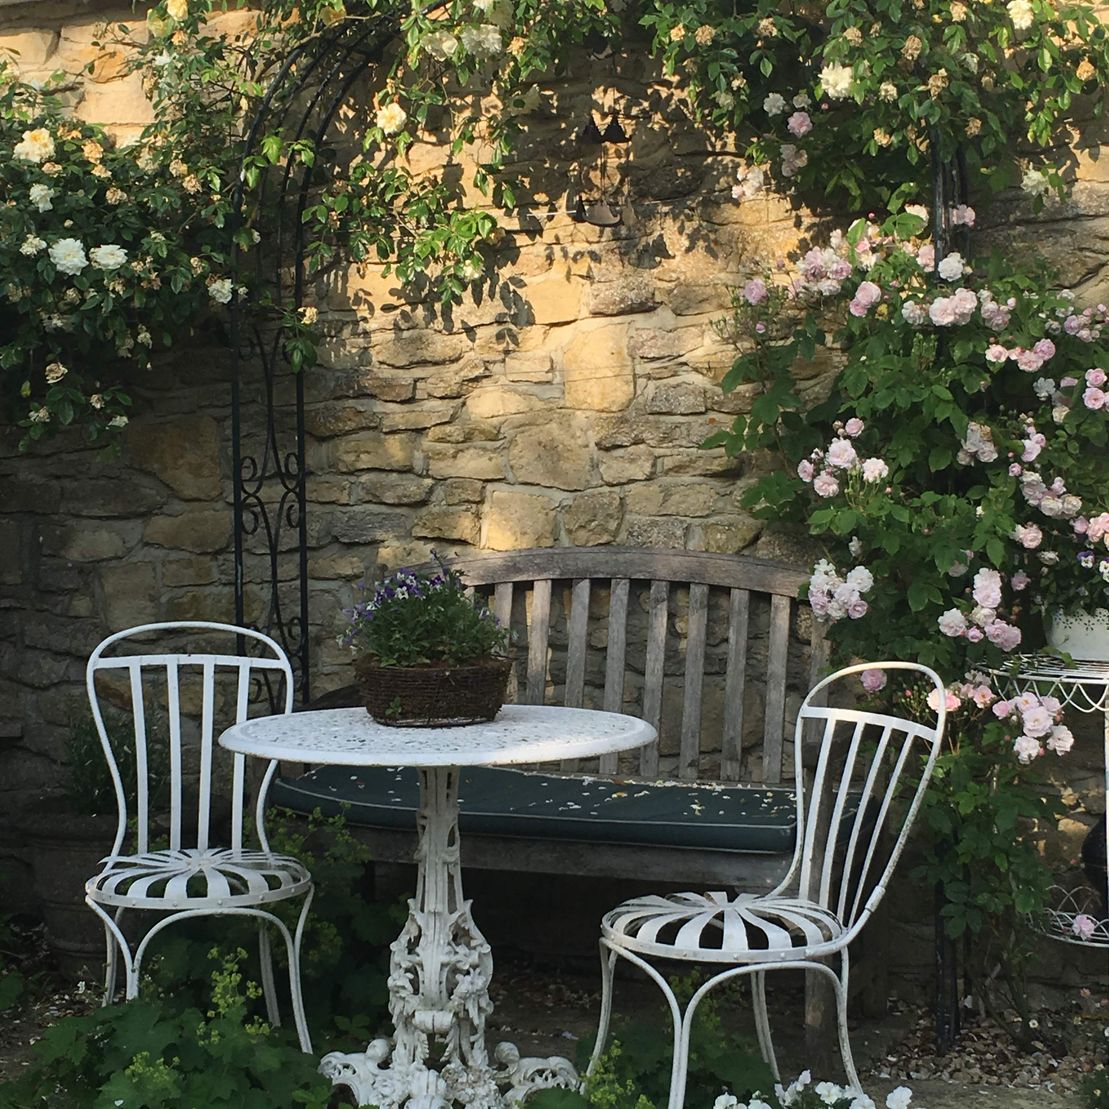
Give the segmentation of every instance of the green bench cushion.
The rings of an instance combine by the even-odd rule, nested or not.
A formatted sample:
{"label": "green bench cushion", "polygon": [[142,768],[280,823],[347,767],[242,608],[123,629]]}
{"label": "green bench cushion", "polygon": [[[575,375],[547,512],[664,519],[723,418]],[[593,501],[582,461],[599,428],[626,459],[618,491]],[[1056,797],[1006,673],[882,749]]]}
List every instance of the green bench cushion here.
{"label": "green bench cushion", "polygon": [[[460,787],[460,828],[463,833],[638,845],[673,846],[753,853],[787,854],[793,851],[796,829],[796,803],[792,787],[722,786],[678,783],[650,784],[534,773],[511,769],[476,767],[463,769]],[[414,830],[418,791],[416,770],[405,768],[357,768],[322,767],[296,779],[276,779],[270,791],[270,803],[308,814],[318,807],[327,816],[345,809],[347,821],[354,826]]]}

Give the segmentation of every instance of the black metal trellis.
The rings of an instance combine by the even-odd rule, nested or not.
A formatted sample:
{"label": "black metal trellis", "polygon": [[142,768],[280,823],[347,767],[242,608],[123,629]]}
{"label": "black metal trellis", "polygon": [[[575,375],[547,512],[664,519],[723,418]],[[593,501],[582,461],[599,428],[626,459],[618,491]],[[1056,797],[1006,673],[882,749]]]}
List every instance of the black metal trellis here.
{"label": "black metal trellis", "polygon": [[[292,49],[272,79],[245,137],[230,229],[233,243],[254,209],[265,223],[265,235],[251,255],[255,297],[264,297],[273,311],[257,312],[258,304],[233,299],[231,314],[232,374],[232,444],[235,620],[239,625],[256,627],[277,639],[292,660],[298,702],[307,703],[311,692],[304,375],[288,369],[280,327],[273,322],[281,312],[301,309],[305,292],[308,233],[303,216],[313,192],[324,180],[319,157],[309,164],[292,157],[261,174],[255,188],[248,187],[246,172],[268,133],[279,132],[287,139],[309,142],[319,155],[340,109],[366,69],[379,61],[399,30],[397,19],[381,17],[344,22]],[[248,620],[248,566],[259,565],[263,607]],[[291,405],[281,400],[291,386]]]}

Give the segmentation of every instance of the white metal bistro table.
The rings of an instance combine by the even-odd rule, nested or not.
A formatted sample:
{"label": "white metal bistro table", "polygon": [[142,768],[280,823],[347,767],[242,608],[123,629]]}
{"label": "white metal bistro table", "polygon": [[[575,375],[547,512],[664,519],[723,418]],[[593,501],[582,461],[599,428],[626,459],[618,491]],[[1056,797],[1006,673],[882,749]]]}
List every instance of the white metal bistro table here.
{"label": "white metal bistro table", "polygon": [[[475,925],[462,891],[458,815],[459,767],[509,765],[588,757],[631,749],[655,741],[656,731],[645,721],[616,713],[548,706],[504,706],[493,722],[448,728],[398,728],[377,724],[364,709],[333,709],[259,718],[235,725],[220,736],[219,743],[232,751],[267,759],[350,766],[408,766],[419,770],[420,800],[417,816],[417,887],[405,926],[391,947],[389,985],[394,1037],[371,1041],[364,1053],[328,1053],[319,1069],[336,1084],[349,1087],[360,1103],[387,1109],[448,1109],[456,1103],[479,1109],[498,1109],[521,1104],[531,1091],[552,1086],[576,1088],[579,1076],[564,1057],[522,1058],[513,1044],[499,1043],[490,1059],[485,1040],[485,1023],[493,1007],[488,993],[493,970],[490,947]],[[432,1052],[433,1040],[442,1044],[438,1054]]]}
{"label": "white metal bistro table", "polygon": [[[1109,662],[1077,660],[1070,666],[1060,657],[1046,653],[1019,655],[1012,668],[993,670],[1005,686],[1008,696],[1018,695],[1029,684],[1041,695],[1055,696],[1065,708],[1085,713],[1102,714],[1104,718],[1104,763],[1106,795],[1109,800]],[[1038,923],[1041,930],[1055,939],[1084,946],[1109,947],[1109,918],[1102,917],[1100,893],[1085,887],[1069,890],[1062,887],[1052,887],[1053,902]],[[1094,921],[1090,934],[1084,937],[1077,934],[1074,925],[1080,915]],[[1106,847],[1109,852],[1109,826],[1106,827]]]}

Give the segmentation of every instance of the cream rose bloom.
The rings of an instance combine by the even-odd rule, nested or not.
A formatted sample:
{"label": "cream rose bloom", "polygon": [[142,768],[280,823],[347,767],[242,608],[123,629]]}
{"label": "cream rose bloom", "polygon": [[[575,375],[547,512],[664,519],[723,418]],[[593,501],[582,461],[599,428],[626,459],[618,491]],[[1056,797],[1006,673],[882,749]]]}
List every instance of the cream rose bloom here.
{"label": "cream rose bloom", "polygon": [[102,270],[114,270],[125,264],[127,260],[127,254],[125,250],[116,244],[105,244],[92,249],[88,255],[93,265]]}
{"label": "cream rose bloom", "polygon": [[852,67],[843,65],[831,64],[823,67],[820,73],[819,80],[825,94],[832,99],[843,99],[849,96],[854,74]]}
{"label": "cream rose bloom", "polygon": [[1014,27],[1017,31],[1030,29],[1034,19],[1034,14],[1030,0],[1010,0],[1006,7]]}
{"label": "cream rose bloom", "polygon": [[89,263],[81,240],[73,238],[65,238],[57,241],[49,249],[49,257],[59,272],[72,276],[81,273]]}
{"label": "cream rose bloom", "polygon": [[13,157],[19,160],[40,164],[53,157],[55,150],[54,138],[46,128],[40,128],[23,132],[22,139],[13,149]]}
{"label": "cream rose bloom", "polygon": [[188,17],[189,11],[189,5],[188,0],[167,0],[166,8],[166,12],[169,17],[179,22],[183,21]]}
{"label": "cream rose bloom", "polygon": [[56,361],[46,365],[44,372],[46,380],[51,385],[58,383],[67,375],[69,369],[61,363]]}
{"label": "cream rose bloom", "polygon": [[376,118],[376,125],[387,135],[397,134],[403,127],[408,117],[403,108],[398,103],[394,102],[377,109]]}

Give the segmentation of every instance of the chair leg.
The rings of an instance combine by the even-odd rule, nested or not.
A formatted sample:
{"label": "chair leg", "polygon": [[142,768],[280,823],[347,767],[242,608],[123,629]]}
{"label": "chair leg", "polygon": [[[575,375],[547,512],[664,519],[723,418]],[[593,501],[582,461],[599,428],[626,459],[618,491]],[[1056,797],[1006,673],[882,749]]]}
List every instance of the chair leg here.
{"label": "chair leg", "polygon": [[600,943],[600,956],[602,976],[602,986],[601,1005],[596,1040],[592,1054],[585,1072],[586,1077],[591,1075],[602,1053],[607,1039],[611,1018],[613,995],[614,968],[617,956],[615,951],[609,950],[603,940]]}
{"label": "chair leg", "polygon": [[259,958],[261,983],[265,1000],[267,1018],[271,1026],[280,1027],[281,1022],[276,993],[273,968],[272,946],[267,925],[264,920],[260,920],[258,929],[259,939]]}
{"label": "chair leg", "polygon": [[[123,909],[118,910],[114,918],[101,906],[86,895],[85,903],[101,920],[105,928],[106,948],[105,996],[102,1002],[104,1006],[109,1004],[115,991],[116,977],[118,969],[117,956],[123,960],[125,976],[125,998],[129,1000],[137,993],[137,975],[134,969],[134,958],[118,921],[122,917]],[[132,993],[133,977],[135,994]]]}
{"label": "chair leg", "polygon": [[757,1037],[762,1057],[769,1067],[776,1081],[780,1082],[781,1078],[774,1049],[766,1002],[765,971],[759,971],[752,975],[752,997]]}
{"label": "chair leg", "polygon": [[294,936],[290,936],[286,926],[276,918],[272,918],[284,936],[288,950],[290,991],[295,1025],[301,1050],[306,1054],[312,1054],[312,1047],[304,1008],[301,979],[300,957],[302,940],[310,906],[314,896],[314,888],[310,888],[299,916]]}
{"label": "chair leg", "polygon": [[847,1011],[849,976],[849,956],[846,948],[842,952],[841,972],[839,976],[832,976],[836,998],[837,1021],[840,1051],[849,1086],[852,1091],[859,1093],[863,1092],[855,1066],[849,1038],[847,1019]]}
{"label": "chair leg", "polygon": [[105,923],[104,927],[105,943],[105,969],[104,992],[101,1004],[106,1007],[111,1004],[116,988],[116,952],[117,944],[111,931]]}

